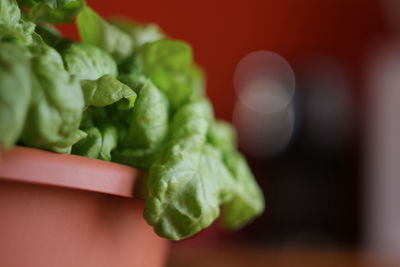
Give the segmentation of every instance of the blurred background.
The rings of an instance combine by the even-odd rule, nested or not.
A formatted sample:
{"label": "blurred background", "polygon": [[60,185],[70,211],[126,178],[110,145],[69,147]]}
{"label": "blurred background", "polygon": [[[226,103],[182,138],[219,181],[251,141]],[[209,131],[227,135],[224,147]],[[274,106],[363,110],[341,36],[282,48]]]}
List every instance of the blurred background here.
{"label": "blurred background", "polygon": [[[196,60],[208,73],[208,95],[212,100],[217,118],[233,122],[238,130],[240,147],[247,158],[266,198],[266,213],[240,232],[226,233],[216,225],[187,240],[173,243],[169,266],[400,266],[400,136],[400,0],[303,0],[189,1],[185,0],[103,1],[88,0],[89,4],[104,17],[120,14],[138,21],[158,23],[171,37],[188,41],[193,47]],[[62,26],[62,30],[70,37],[76,37],[75,28]]]}

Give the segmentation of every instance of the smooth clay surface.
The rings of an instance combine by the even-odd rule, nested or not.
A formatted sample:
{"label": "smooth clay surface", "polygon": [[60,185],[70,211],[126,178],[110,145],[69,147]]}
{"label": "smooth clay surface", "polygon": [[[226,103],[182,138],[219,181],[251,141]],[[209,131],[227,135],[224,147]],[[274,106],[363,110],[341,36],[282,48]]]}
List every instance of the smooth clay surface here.
{"label": "smooth clay surface", "polygon": [[[46,185],[42,182],[37,184],[14,180],[7,177],[0,177],[0,266],[19,267],[141,267],[159,267],[165,265],[168,246],[168,241],[158,237],[144,220],[142,214],[144,204],[143,200],[72,188],[67,185],[60,187],[53,185]],[[46,164],[42,163],[43,172],[46,172]],[[84,179],[95,179],[95,177],[80,177]],[[72,170],[71,175],[81,175],[74,173]],[[2,159],[3,164],[5,158],[3,154]],[[53,178],[57,180],[56,173]],[[18,164],[13,166],[18,169]],[[34,176],[39,174],[30,174]]]}

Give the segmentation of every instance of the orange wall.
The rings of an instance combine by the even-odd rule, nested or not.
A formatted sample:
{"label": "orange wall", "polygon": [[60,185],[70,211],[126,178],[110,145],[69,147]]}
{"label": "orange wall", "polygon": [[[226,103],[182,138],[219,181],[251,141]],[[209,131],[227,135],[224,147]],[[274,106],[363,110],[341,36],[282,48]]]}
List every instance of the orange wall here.
{"label": "orange wall", "polygon": [[[289,60],[290,64],[295,64],[303,58],[316,53],[328,54],[343,62],[356,77],[366,47],[376,34],[383,31],[382,12],[378,7],[377,0],[246,0],[242,1],[226,0],[204,0],[200,1],[186,0],[137,0],[133,1],[125,0],[101,1],[87,0],[89,4],[103,16],[120,14],[142,21],[156,22],[161,25],[163,29],[173,37],[186,40],[193,45],[196,59],[207,71],[209,84],[208,93],[214,103],[218,117],[230,119],[235,99],[235,95],[232,86],[232,77],[234,69],[241,57],[254,50],[271,50],[277,52]],[[69,36],[74,36],[76,32],[70,27],[63,27]]]}

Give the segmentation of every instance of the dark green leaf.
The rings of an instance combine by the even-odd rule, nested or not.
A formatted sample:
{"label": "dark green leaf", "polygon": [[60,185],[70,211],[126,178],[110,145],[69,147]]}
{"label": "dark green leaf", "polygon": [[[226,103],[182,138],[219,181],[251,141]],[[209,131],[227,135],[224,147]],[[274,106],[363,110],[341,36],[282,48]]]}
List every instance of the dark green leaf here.
{"label": "dark green leaf", "polygon": [[82,130],[87,134],[86,138],[85,138],[81,140],[77,143],[72,146],[72,151],[71,153],[91,158],[98,158],[99,155],[102,147],[102,137],[101,133],[97,127],[90,127]]}
{"label": "dark green leaf", "polygon": [[49,24],[42,24],[38,26],[37,26],[35,30],[36,33],[40,35],[43,40],[47,45],[52,46],[54,47],[56,44],[62,40],[61,33],[54,27]]}

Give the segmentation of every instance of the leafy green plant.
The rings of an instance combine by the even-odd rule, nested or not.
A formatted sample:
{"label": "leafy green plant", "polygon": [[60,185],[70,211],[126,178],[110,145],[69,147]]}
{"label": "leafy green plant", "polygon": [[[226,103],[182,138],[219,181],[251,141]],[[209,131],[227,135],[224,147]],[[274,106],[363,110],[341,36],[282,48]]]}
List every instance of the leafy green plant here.
{"label": "leafy green plant", "polygon": [[[0,145],[7,150],[17,143],[56,152],[73,154],[126,164],[148,172],[147,193],[144,216],[160,236],[175,240],[190,236],[210,225],[221,214],[223,226],[228,229],[238,229],[262,213],[264,209],[263,195],[254,178],[244,158],[237,150],[235,131],[230,124],[215,120],[212,107],[205,94],[204,72],[193,62],[192,49],[187,43],[169,38],[156,24],[142,24],[119,18],[108,21],[102,18],[81,0],[2,0],[0,7]],[[81,42],[66,40],[50,23],[70,22],[76,16]]]}

